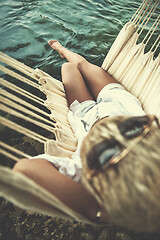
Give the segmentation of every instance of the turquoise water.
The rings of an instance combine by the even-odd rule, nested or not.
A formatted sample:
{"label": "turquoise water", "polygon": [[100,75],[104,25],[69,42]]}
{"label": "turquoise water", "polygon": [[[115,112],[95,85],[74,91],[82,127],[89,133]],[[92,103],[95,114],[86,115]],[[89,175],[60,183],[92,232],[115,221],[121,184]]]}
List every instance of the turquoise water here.
{"label": "turquoise water", "polygon": [[66,47],[82,55],[94,64],[101,65],[107,52],[110,48],[115,38],[123,26],[131,17],[141,2],[140,0],[133,1],[129,0],[82,0],[78,1],[74,0],[43,0],[39,1],[33,0],[1,0],[0,15],[1,42],[0,49],[3,52],[17,59],[34,68],[39,67],[53,76],[60,79],[60,65],[64,62],[55,51],[52,50],[47,43],[49,39],[57,39]]}

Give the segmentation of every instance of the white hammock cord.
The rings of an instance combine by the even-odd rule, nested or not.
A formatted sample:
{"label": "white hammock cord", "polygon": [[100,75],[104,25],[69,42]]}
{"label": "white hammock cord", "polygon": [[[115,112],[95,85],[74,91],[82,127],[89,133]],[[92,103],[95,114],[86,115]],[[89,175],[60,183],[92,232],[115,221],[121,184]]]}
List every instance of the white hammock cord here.
{"label": "white hammock cord", "polygon": [[[154,23],[145,37],[142,42],[144,43],[146,39],[147,39],[146,43],[144,44],[147,45],[153,34],[157,28],[158,24],[159,26],[160,20],[158,22],[158,20],[160,17],[160,15],[159,15]],[[156,25],[154,28],[155,23]],[[157,25],[156,23],[157,21]],[[151,34],[149,33],[151,32]],[[150,37],[149,35],[150,34]],[[148,37],[148,40],[147,38]]]}
{"label": "white hammock cord", "polygon": [[[142,7],[140,8],[140,12],[139,10],[135,18],[134,22],[135,26],[139,20],[137,19],[141,18],[141,14],[143,14],[143,12],[150,1],[151,0],[146,0],[143,5],[143,3],[142,2]],[[152,0],[152,1],[153,1],[154,0]]]}
{"label": "white hammock cord", "polygon": [[[37,79],[34,75],[34,70],[27,66],[22,63],[21,63],[14,59],[6,55],[1,52],[0,53],[0,61],[16,69],[22,73],[23,73],[28,76],[37,81]],[[39,86],[38,83],[37,86]]]}
{"label": "white hammock cord", "polygon": [[[0,96],[0,100],[1,102],[6,104],[10,106],[11,107],[15,108],[17,110],[29,115],[34,117],[42,121],[46,121],[44,120],[48,121],[47,120],[35,113],[31,111],[26,108],[21,106],[22,105],[17,104],[14,102],[4,97]],[[53,132],[55,129],[47,124],[44,124],[43,122],[43,128],[44,128],[49,131]],[[37,125],[40,126],[41,122],[38,122],[37,120]],[[30,120],[34,120],[32,119],[30,118]],[[22,116],[25,117],[25,115]],[[47,123],[49,122],[50,124],[49,120]],[[26,118],[25,120],[27,120]]]}
{"label": "white hammock cord", "polygon": [[[36,102],[37,102],[44,107],[44,104],[41,103],[32,97],[31,97],[27,95],[28,93],[28,92],[20,88],[15,85],[10,83],[11,82],[8,82],[5,80],[1,78],[0,77],[1,82],[1,86],[2,85],[6,87],[7,87],[12,90],[14,89],[15,92],[17,92],[22,95]],[[59,124],[53,123],[53,127],[54,126],[56,127],[54,131],[55,134],[55,130],[57,132],[63,132],[63,131],[60,127],[59,129]],[[57,121],[57,119],[53,118],[53,114],[52,114],[49,116],[53,119],[51,120]],[[22,92],[24,91],[25,93]],[[62,116],[61,117],[62,119]]]}
{"label": "white hammock cord", "polygon": [[3,117],[0,117],[0,123],[6,126],[7,127],[8,127],[21,133],[27,136],[44,144],[45,142],[49,140],[49,139],[46,138],[42,136],[41,135],[34,132],[24,127],[20,126],[20,125],[13,122]]}
{"label": "white hammock cord", "polygon": [[0,84],[10,89],[11,90],[16,92],[23,96],[28,98],[29,99],[30,99],[35,102],[36,102],[44,107],[44,101],[39,98],[35,95],[34,95],[27,91],[19,87],[14,84],[11,83],[7,81],[2,78],[0,78],[0,82],[1,80]]}
{"label": "white hammock cord", "polygon": [[0,153],[4,155],[9,158],[10,158],[15,161],[18,162],[20,159],[13,155],[14,154],[9,153],[3,149],[1,147],[0,149]]}
{"label": "white hammock cord", "polygon": [[29,85],[38,89],[39,89],[39,85],[38,84],[33,82],[26,78],[22,76],[7,68],[1,65],[0,66],[0,70],[5,73],[21,81],[22,82],[23,82]]}
{"label": "white hammock cord", "polygon": [[[137,33],[139,31],[142,26],[142,28],[139,34],[140,36],[146,26],[151,17],[156,9],[159,3],[159,1],[156,6],[156,1],[148,13],[139,27],[138,26]],[[144,23],[145,21],[145,25]]]}
{"label": "white hammock cord", "polygon": [[142,20],[144,16],[150,7],[154,0],[151,1],[151,2],[146,8],[143,13],[140,17],[139,21],[136,23],[136,27],[138,27],[138,26]]}
{"label": "white hammock cord", "polygon": [[17,111],[16,111],[11,108],[6,106],[7,105],[1,104],[0,105],[0,110],[5,111],[3,112],[9,113],[9,114],[22,119],[24,120],[32,123],[52,133],[56,130],[53,128],[47,127],[46,125],[38,121],[26,116],[22,114]]}
{"label": "white hammock cord", "polygon": [[137,17],[140,11],[143,7],[146,1],[147,0],[143,0],[143,1],[139,7],[134,14],[130,20],[130,22],[136,23],[135,22]]}
{"label": "white hammock cord", "polygon": [[146,0],[143,0],[143,1],[136,11],[135,12],[131,18],[129,22],[133,22],[134,24],[134,19],[137,14],[142,7],[144,3]]}
{"label": "white hammock cord", "polygon": [[[17,60],[1,52],[0,51],[0,56],[4,57],[2,58],[0,58],[3,63],[3,60],[2,59],[6,58],[7,60],[5,61],[11,60],[14,64],[14,66],[18,66],[21,70],[19,71],[23,71],[24,70],[31,74],[34,70],[28,66],[21,62],[20,62]],[[9,65],[8,62],[7,64]]]}
{"label": "white hammock cord", "polygon": [[[42,110],[36,107],[28,102],[25,101],[18,97],[14,95],[9,92],[5,91],[4,89],[0,89],[0,94],[10,99],[15,101],[16,102],[20,103],[24,106],[26,106],[31,109],[37,112],[42,114],[47,117],[51,117],[49,116],[51,115]],[[48,121],[48,120],[44,118],[44,121],[46,121],[52,125],[54,125],[52,121]]]}
{"label": "white hammock cord", "polygon": [[27,154],[26,154],[23,152],[5,143],[1,141],[0,142],[0,146],[1,146],[13,152],[26,158],[30,158],[31,156]]}
{"label": "white hammock cord", "polygon": [[[160,36],[160,35],[159,35],[151,49],[151,52],[154,47],[157,41],[159,40]],[[156,46],[155,50],[153,52],[155,53],[160,44],[160,40],[159,42]]]}

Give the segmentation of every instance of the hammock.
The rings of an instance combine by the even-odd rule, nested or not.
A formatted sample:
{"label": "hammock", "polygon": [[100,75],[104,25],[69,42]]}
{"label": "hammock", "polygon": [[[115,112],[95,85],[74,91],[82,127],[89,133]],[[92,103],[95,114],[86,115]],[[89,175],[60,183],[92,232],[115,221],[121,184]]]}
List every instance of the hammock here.
{"label": "hammock", "polygon": [[[0,70],[9,76],[6,80],[0,77],[1,85],[3,86],[0,90],[0,110],[16,117],[30,122],[55,135],[55,139],[50,139],[27,128],[3,116],[0,117],[0,123],[29,137],[43,144],[45,153],[58,156],[69,157],[72,155],[76,148],[77,141],[67,119],[68,109],[64,89],[62,83],[39,69],[33,69],[0,52],[0,61],[4,64],[0,66]],[[155,17],[157,8],[160,0],[144,0],[130,21],[122,29],[116,39],[102,64],[102,68],[106,70],[132,94],[139,98],[146,114],[151,114],[160,115],[160,55],[157,54],[160,41],[159,34],[150,48],[145,54],[146,47],[150,46],[150,40],[157,31],[159,21],[159,15]],[[75,219],[82,222],[93,224],[94,223],[71,209],[65,205],[58,199],[43,188],[23,175],[17,172],[13,172],[10,168],[1,166],[0,169],[0,196],[4,197],[16,205],[27,210],[51,216],[57,216],[71,220]],[[0,140],[0,153],[16,161],[23,157],[29,158],[30,156]],[[38,91],[42,91],[46,96],[48,100],[44,100],[27,90],[21,88],[11,82],[12,77]],[[137,43],[139,38],[147,25],[150,21],[153,14],[154,16],[154,22],[141,42]],[[44,104],[50,110],[50,114],[43,109]]]}

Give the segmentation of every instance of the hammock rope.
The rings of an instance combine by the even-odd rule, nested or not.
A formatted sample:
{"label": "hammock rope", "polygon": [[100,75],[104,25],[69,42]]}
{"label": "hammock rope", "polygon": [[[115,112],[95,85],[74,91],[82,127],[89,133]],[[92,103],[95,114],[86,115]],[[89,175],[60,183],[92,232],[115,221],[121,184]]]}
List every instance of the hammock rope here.
{"label": "hammock rope", "polygon": [[12,58],[5,54],[1,52],[0,53],[0,61],[15,69],[28,76],[32,78],[30,79],[35,79],[37,83],[37,79],[33,74],[33,69],[20,62],[15,59]]}
{"label": "hammock rope", "polygon": [[29,99],[43,106],[44,106],[44,101],[38,97],[23,89],[19,87],[14,84],[11,83],[7,81],[2,78],[0,78],[0,82],[2,86],[6,87],[11,90],[16,92],[21,95],[28,98]]}
{"label": "hammock rope", "polygon": [[[49,125],[47,128],[47,125],[40,122],[24,115],[18,112],[18,109],[17,110],[17,111],[16,111],[11,108],[6,106],[7,105],[1,104],[0,105],[0,110],[5,111],[3,112],[9,113],[9,114],[24,120],[32,123],[48,131],[49,132],[53,133],[54,132],[54,128],[49,127]],[[22,109],[20,108],[19,108],[20,111]],[[26,112],[22,110],[24,113]],[[34,115],[33,112],[32,115]]]}
{"label": "hammock rope", "polygon": [[[155,53],[157,50],[160,44],[160,41],[158,42],[159,39],[160,37],[160,35],[157,38],[154,44],[153,44],[153,46],[152,45],[151,52],[153,49],[155,47],[155,50],[152,52]],[[157,43],[158,42],[158,43]],[[157,44],[157,45],[156,45]],[[156,46],[156,47],[155,47]]]}
{"label": "hammock rope", "polygon": [[[0,94],[7,98],[9,98],[11,100],[21,104],[22,105],[27,107],[32,110],[37,112],[38,113],[39,113],[48,118],[50,117],[50,114],[47,113],[39,108],[38,108],[35,106],[26,101],[25,101],[21,98],[18,97],[14,95],[9,92],[6,91],[2,89],[0,89]],[[53,122],[48,120],[45,118],[43,118],[44,121],[49,124],[54,126],[54,123]],[[38,116],[40,117],[39,114]]]}
{"label": "hammock rope", "polygon": [[[139,98],[147,114],[154,114],[159,115],[160,113],[159,106],[160,108],[159,94],[156,88],[160,85],[159,62],[160,54],[154,60],[154,56],[156,56],[159,45],[160,44],[159,39],[160,35],[157,36],[152,46],[151,44],[148,52],[144,53],[146,45],[149,45],[151,38],[155,34],[159,24],[159,13],[156,18],[156,11],[159,5],[159,1],[150,1],[146,0],[148,1],[143,1],[142,5],[139,10],[130,23],[129,27],[131,27],[134,21],[134,25],[139,19],[143,20],[138,28],[134,30],[129,40],[126,41],[117,54],[114,59],[110,59],[114,57],[112,46],[102,66],[106,70],[130,92],[138,98]],[[154,12],[154,19],[155,19],[150,28],[144,37],[141,43],[137,44],[138,39],[144,29],[153,15]],[[127,24],[125,29],[123,28],[116,40],[117,40],[117,45],[120,41],[121,33],[124,29],[124,33],[127,37],[128,31]],[[154,106],[151,107],[151,105],[148,99],[151,101]],[[154,96],[153,100],[151,98]]]}
{"label": "hammock rope", "polygon": [[7,151],[1,148],[0,149],[0,153],[5,156],[12,160],[17,162],[21,160],[20,159],[14,155],[8,152],[9,149],[7,149]]}
{"label": "hammock rope", "polygon": [[139,27],[138,26],[137,32],[141,29],[140,33],[138,34],[141,35],[147,24],[151,18],[153,14],[157,8],[159,4],[159,0],[156,0],[158,1],[154,3],[154,4],[148,13]]}
{"label": "hammock rope", "polygon": [[1,71],[21,81],[22,81],[22,82],[34,87],[35,88],[39,89],[39,85],[22,76],[18,74],[11,70],[10,70],[7,68],[1,65],[0,66],[0,71]]}
{"label": "hammock rope", "polygon": [[129,22],[131,23],[131,22],[135,23],[135,20],[138,14],[146,1],[147,0],[143,0],[143,1],[137,9],[131,18]]}
{"label": "hammock rope", "polygon": [[[144,8],[141,12],[142,15],[139,15],[139,21],[135,23],[136,27],[138,26],[147,12],[154,0],[152,0],[148,6],[146,5],[150,2],[148,0],[145,5],[146,9]],[[144,11],[144,12],[143,13],[143,11]],[[151,16],[150,15],[150,17],[151,17]],[[150,18],[149,17],[149,19],[150,19]]]}
{"label": "hammock rope", "polygon": [[[146,41],[145,45],[147,45],[149,41],[151,38],[154,32],[154,33],[158,26],[160,22],[160,20],[158,21],[159,18],[160,18],[160,17],[157,18],[150,30],[150,32],[152,30],[152,32],[151,33],[150,36],[149,36],[149,32],[148,32],[148,36],[149,36],[148,39],[147,39],[147,35],[146,35],[146,39],[143,40],[143,43],[147,39],[147,41]],[[157,21],[157,24],[156,24]],[[155,24],[156,24],[156,25]],[[155,26],[154,26],[155,25]]]}
{"label": "hammock rope", "polygon": [[[27,154],[26,154],[23,152],[5,143],[1,141],[0,142],[0,146],[7,149],[9,151],[11,151],[16,154],[22,156],[20,157],[30,158],[31,156]],[[19,158],[16,158],[16,161],[19,161]],[[7,157],[6,153],[8,153],[7,151],[5,154]]]}
{"label": "hammock rope", "polygon": [[[27,120],[37,125],[38,126],[40,126],[45,129],[51,132],[54,132],[54,128],[45,123],[45,124],[34,120],[34,119],[30,117],[30,118],[24,115],[25,114],[27,114],[40,120],[40,121],[44,121],[51,123],[44,118],[37,114],[36,114],[33,112],[24,107],[20,106],[22,105],[17,104],[10,100],[4,97],[0,96],[0,102],[4,103],[15,109],[16,109],[16,111],[12,110],[12,108],[5,107],[5,105],[3,104],[0,105],[1,106],[0,109],[15,116],[19,117],[27,121]],[[20,112],[25,113],[23,115],[18,112],[18,111],[22,111]],[[13,111],[15,112],[12,112]]]}
{"label": "hammock rope", "polygon": [[[137,20],[142,17],[140,16],[144,13],[143,12],[145,9],[147,5],[150,1],[150,0],[144,0],[140,6],[140,7],[135,16],[133,22],[135,25],[139,25],[136,23],[140,20]],[[155,0],[152,0],[153,1]]]}
{"label": "hammock rope", "polygon": [[3,117],[0,117],[0,120],[1,124],[5,125],[5,126],[17,131],[25,135],[38,141],[44,144],[45,142],[49,140],[48,138],[44,137],[39,134],[35,133],[35,132],[30,130],[27,128],[23,127],[18,124],[17,124],[14,122]]}

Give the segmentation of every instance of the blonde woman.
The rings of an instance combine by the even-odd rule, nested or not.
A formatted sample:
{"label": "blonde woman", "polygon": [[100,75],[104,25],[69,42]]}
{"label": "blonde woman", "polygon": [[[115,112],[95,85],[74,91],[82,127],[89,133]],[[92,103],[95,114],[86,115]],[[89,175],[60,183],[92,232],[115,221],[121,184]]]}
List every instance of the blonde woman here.
{"label": "blonde woman", "polygon": [[[83,140],[88,134],[95,123],[102,119],[106,119],[109,117],[120,116],[144,116],[145,114],[138,100],[128,92],[108,73],[101,68],[90,63],[80,55],[72,52],[64,47],[57,40],[50,40],[49,44],[54,50],[58,51],[61,57],[66,59],[68,62],[64,63],[62,67],[62,80],[65,90],[69,108],[69,120],[78,141],[77,150],[70,159],[51,156],[44,154],[34,157],[31,159],[23,159],[14,166],[14,171],[18,171],[24,174],[42,186],[57,197],[63,202],[71,208],[89,219],[95,221],[99,217],[98,221],[101,223],[111,223],[112,221],[111,217],[106,210],[97,200],[81,183],[81,164],[80,151]],[[100,217],[96,214],[101,211]]]}

